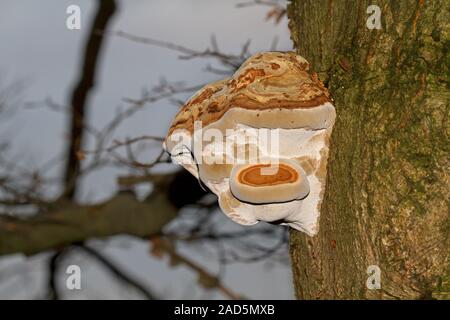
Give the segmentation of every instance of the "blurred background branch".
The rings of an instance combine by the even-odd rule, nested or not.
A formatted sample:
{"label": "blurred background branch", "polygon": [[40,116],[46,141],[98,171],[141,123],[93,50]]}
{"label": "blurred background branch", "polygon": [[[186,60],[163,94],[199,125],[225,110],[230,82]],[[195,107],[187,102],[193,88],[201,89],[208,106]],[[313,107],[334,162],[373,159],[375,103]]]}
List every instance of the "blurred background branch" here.
{"label": "blurred background branch", "polygon": [[81,70],[80,78],[73,91],[71,99],[71,105],[70,136],[69,140],[67,162],[64,176],[65,188],[64,196],[72,199],[75,195],[78,175],[80,170],[80,157],[78,153],[82,148],[84,139],[84,123],[87,122],[86,115],[87,108],[86,103],[90,92],[95,86],[95,79],[99,62],[100,52],[103,45],[104,38],[96,33],[96,30],[105,30],[116,10],[116,0],[99,0],[97,12],[90,30],[88,40],[86,44]]}
{"label": "blurred background branch", "polygon": [[[151,256],[155,258],[169,257],[169,266],[182,265],[198,276],[198,285],[205,290],[217,290],[223,297],[234,299],[243,297],[224,283],[223,276],[224,265],[265,261],[287,263],[286,247],[287,234],[285,229],[269,225],[257,226],[250,229],[235,225],[229,230],[223,227],[216,198],[202,188],[197,180],[186,171],[161,169],[171,161],[161,148],[162,136],[147,134],[116,138],[118,128],[147,106],[164,101],[179,107],[184,103],[186,95],[193,94],[205,84],[201,81],[192,84],[176,81],[168,81],[162,76],[157,84],[137,97],[122,99],[123,105],[109,120],[94,126],[90,120],[94,106],[90,103],[96,90],[105,46],[110,37],[176,52],[181,60],[204,59],[207,73],[220,77],[231,75],[251,53],[251,41],[247,40],[236,53],[223,52],[214,35],[210,39],[209,45],[202,49],[195,49],[169,41],[140,36],[128,32],[109,30],[114,16],[119,12],[116,0],[98,1],[82,50],[81,65],[67,104],[58,102],[49,96],[37,102],[25,102],[25,110],[56,111],[69,118],[67,138],[64,142],[64,150],[38,167],[27,166],[11,151],[12,143],[7,138],[0,142],[0,256],[19,254],[35,256],[41,253],[49,253],[46,263],[48,278],[46,284],[47,292],[40,296],[51,299],[66,299],[60,283],[64,263],[72,259],[79,251],[105,267],[120,282],[125,283],[146,299],[163,297],[130,275],[128,268],[121,268],[107,255],[87,243],[92,239],[105,239],[125,234],[148,242],[152,248]],[[82,180],[108,167],[119,168],[121,173],[115,177],[117,192],[106,199],[92,203],[81,201]],[[0,90],[0,121],[15,110],[19,93],[24,87],[23,81]],[[193,248],[202,254],[211,254],[218,263],[220,272],[212,272],[198,260],[183,253],[183,248]],[[61,163],[62,174],[54,177],[47,174]],[[144,185],[150,189],[143,197],[138,191]],[[152,157],[141,157],[142,150],[151,150]],[[282,8],[274,5],[271,9]]]}

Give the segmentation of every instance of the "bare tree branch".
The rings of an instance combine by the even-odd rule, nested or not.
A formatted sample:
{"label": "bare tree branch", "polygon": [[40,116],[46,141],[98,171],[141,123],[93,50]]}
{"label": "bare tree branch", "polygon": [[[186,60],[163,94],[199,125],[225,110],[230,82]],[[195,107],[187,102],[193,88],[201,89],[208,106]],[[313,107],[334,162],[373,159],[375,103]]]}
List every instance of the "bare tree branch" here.
{"label": "bare tree branch", "polygon": [[[278,24],[287,13],[287,10],[285,1],[265,0],[255,0],[246,2],[238,3],[235,7],[241,8],[253,6],[264,6],[271,7],[271,10],[267,13],[266,18],[267,20],[274,19],[276,25],[277,24]],[[279,3],[281,2],[282,4]]]}
{"label": "bare tree branch", "polygon": [[88,246],[79,244],[76,247],[87,253],[101,263],[105,267],[115,276],[119,279],[124,282],[128,285],[134,288],[143,295],[146,299],[151,300],[157,299],[156,295],[147,288],[134,279],[133,279],[119,268],[116,266],[109,260],[104,256],[94,249]]}
{"label": "bare tree branch", "polygon": [[[225,54],[218,49],[214,36],[211,39],[211,47],[208,47],[203,50],[199,50],[193,49],[166,41],[145,37],[138,36],[122,31],[117,31],[115,32],[103,32],[104,35],[111,35],[116,36],[135,42],[143,44],[150,45],[167,49],[181,53],[180,59],[207,58],[211,58],[215,59],[225,66],[229,67],[231,71],[236,70],[249,55],[247,50],[243,50],[239,55],[231,54]],[[248,48],[247,43],[243,48]]]}
{"label": "bare tree branch", "polygon": [[62,250],[58,250],[51,256],[49,261],[48,284],[48,291],[47,295],[48,299],[54,300],[58,300],[60,299],[60,295],[57,284],[59,263],[62,257],[66,252],[63,248]]}
{"label": "bare tree branch", "polygon": [[[218,206],[215,198],[204,196],[208,193],[197,185],[197,181],[187,171],[166,174],[152,172],[157,164],[171,162],[163,150],[151,161],[141,159],[140,141],[157,141],[159,150],[162,138],[148,135],[129,138],[115,138],[116,128],[148,104],[164,100],[179,106],[184,103],[176,96],[195,92],[204,85],[186,85],[181,82],[168,82],[163,79],[156,87],[135,99],[122,99],[127,108],[120,109],[103,128],[91,127],[87,120],[87,100],[94,85],[104,35],[113,35],[132,41],[168,49],[180,53],[182,59],[200,58],[213,60],[215,66],[207,65],[207,71],[223,75],[230,74],[249,56],[250,40],[244,44],[241,51],[234,54],[223,53],[213,36],[210,45],[203,50],[196,50],[165,41],[135,36],[121,31],[109,32],[105,30],[115,10],[115,0],[98,1],[99,7],[90,32],[84,53],[84,59],[80,78],[73,91],[70,104],[67,108],[49,99],[27,106],[31,108],[44,104],[52,110],[70,113],[71,119],[70,138],[67,152],[48,162],[45,167],[53,167],[55,162],[67,158],[65,169],[63,196],[56,201],[46,199],[49,190],[42,188],[56,182],[44,177],[42,168],[34,170],[19,165],[14,159],[4,163],[1,152],[9,146],[0,144],[0,166],[4,167],[0,177],[0,211],[5,210],[7,214],[0,213],[0,256],[15,253],[30,255],[52,249],[57,250],[49,261],[49,297],[56,299],[60,297],[57,286],[58,267],[61,263],[61,258],[71,248],[79,248],[94,257],[119,278],[134,287],[149,299],[154,298],[153,294],[121,270],[99,252],[83,244],[85,240],[124,234],[145,238],[157,236],[170,242],[182,241],[190,245],[211,247],[217,255],[220,266],[239,261],[251,262],[262,260],[275,255],[286,243],[286,232],[274,227],[248,229],[235,226],[237,231],[225,231],[213,223],[218,216]],[[111,165],[127,170],[126,174],[117,178],[119,188],[124,190],[103,203],[95,205],[76,204],[77,180],[95,170]],[[183,256],[171,246],[164,250],[174,264],[181,263],[198,274],[200,285],[206,289],[218,289],[227,297],[233,299],[242,298],[221,283],[220,276],[211,273],[189,257]],[[138,201],[131,190],[143,182],[153,187],[152,193],[143,201]],[[92,150],[83,150],[83,142],[91,134],[95,141]],[[276,243],[272,246],[261,244],[261,239],[274,239]],[[33,211],[34,215],[20,215],[25,210]],[[175,229],[167,225],[175,219]]]}
{"label": "bare tree branch", "polygon": [[71,100],[71,117],[70,142],[68,148],[68,155],[64,178],[66,190],[64,194],[68,198],[73,198],[76,191],[76,182],[80,168],[80,160],[78,154],[82,147],[84,136],[84,128],[86,109],[86,102],[89,94],[95,85],[95,77],[97,70],[98,60],[103,42],[103,37],[97,34],[96,30],[104,30],[117,9],[115,0],[99,0],[97,13],[90,31],[89,39],[86,45],[81,75],[79,80],[73,92]]}
{"label": "bare tree branch", "polygon": [[259,5],[270,6],[270,7],[279,6],[281,1],[273,0],[252,0],[254,1],[242,2],[237,4],[236,7],[240,8],[245,7],[247,7]]}
{"label": "bare tree branch", "polygon": [[152,253],[154,256],[161,257],[165,254],[168,254],[170,258],[170,263],[172,266],[176,266],[180,264],[184,265],[198,274],[198,279],[199,285],[206,289],[215,289],[219,290],[222,294],[230,299],[236,300],[245,298],[242,296],[237,294],[227,287],[221,283],[220,278],[214,275],[208,271],[200,265],[191,259],[184,256],[178,253],[175,248],[170,241],[166,238],[158,237],[153,237],[152,240],[153,247],[152,249]]}
{"label": "bare tree branch", "polygon": [[176,217],[178,209],[170,203],[167,190],[175,174],[167,174],[164,181],[160,181],[161,185],[155,185],[155,191],[144,201],[138,201],[131,192],[121,192],[111,199],[101,204],[93,205],[78,205],[68,201],[55,202],[49,206],[49,211],[27,218],[0,215],[0,256],[15,253],[22,253],[30,255],[43,251],[62,247],[92,238],[99,238],[122,234],[128,234],[140,237],[159,234],[164,226]]}

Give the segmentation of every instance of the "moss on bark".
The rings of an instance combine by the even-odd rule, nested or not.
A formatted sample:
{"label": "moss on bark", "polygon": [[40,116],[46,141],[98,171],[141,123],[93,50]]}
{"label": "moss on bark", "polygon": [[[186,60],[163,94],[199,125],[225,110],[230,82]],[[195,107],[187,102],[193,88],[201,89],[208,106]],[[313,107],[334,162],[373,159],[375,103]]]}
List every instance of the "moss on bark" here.
{"label": "moss on bark", "polygon": [[[420,298],[443,297],[448,290],[450,234],[449,209],[449,113],[450,17],[447,1],[380,1],[292,0],[288,7],[289,23],[293,42],[299,54],[308,59],[330,90],[336,105],[337,119],[332,138],[325,197],[322,208],[319,234],[312,238],[295,231],[291,231],[290,248],[296,293],[299,298],[315,299],[338,298]],[[366,289],[367,269],[368,265],[378,265],[382,271],[382,290]],[[382,30],[370,30],[366,27],[367,7],[376,3],[381,9]]]}

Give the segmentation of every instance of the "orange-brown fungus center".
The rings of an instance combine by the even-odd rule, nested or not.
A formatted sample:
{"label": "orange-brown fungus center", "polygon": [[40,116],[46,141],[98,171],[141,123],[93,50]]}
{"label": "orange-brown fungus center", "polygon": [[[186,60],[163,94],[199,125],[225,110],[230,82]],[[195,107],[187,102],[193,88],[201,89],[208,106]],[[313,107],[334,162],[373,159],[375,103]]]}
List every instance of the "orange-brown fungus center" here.
{"label": "orange-brown fungus center", "polygon": [[268,164],[259,164],[244,169],[239,173],[238,177],[239,183],[257,187],[262,186],[269,186],[287,183],[292,183],[298,180],[298,174],[296,170],[289,166],[284,164],[279,164],[275,170],[277,170],[275,174],[267,175],[261,174],[261,168],[271,166]]}

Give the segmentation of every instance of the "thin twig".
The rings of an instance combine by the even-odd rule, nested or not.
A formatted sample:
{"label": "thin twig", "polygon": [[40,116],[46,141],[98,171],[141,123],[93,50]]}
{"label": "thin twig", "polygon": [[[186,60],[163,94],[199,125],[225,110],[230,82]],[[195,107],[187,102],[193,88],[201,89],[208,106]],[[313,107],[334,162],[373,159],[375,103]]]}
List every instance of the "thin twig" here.
{"label": "thin twig", "polygon": [[76,247],[87,253],[94,258],[100,262],[118,278],[122,281],[133,287],[138,291],[146,298],[150,300],[154,300],[157,299],[155,294],[125,273],[116,266],[109,260],[97,251],[90,247],[85,245],[80,244],[76,246]]}

